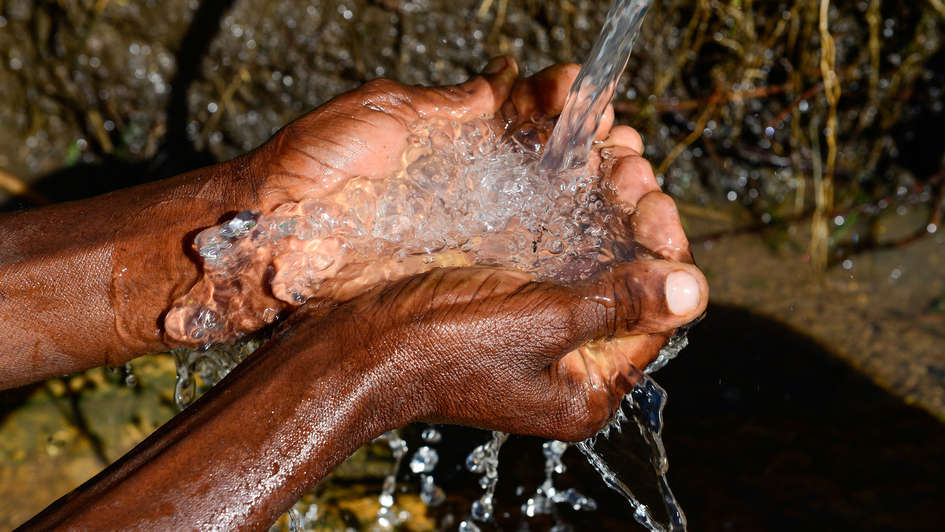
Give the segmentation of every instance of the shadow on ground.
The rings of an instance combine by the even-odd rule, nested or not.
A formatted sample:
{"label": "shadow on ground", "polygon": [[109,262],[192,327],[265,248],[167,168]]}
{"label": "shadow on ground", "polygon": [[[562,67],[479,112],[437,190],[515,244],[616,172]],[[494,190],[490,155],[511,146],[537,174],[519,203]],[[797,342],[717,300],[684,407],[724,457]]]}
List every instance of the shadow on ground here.
{"label": "shadow on ground", "polygon": [[[736,308],[713,306],[706,320],[692,331],[690,347],[655,377],[669,392],[664,438],[670,461],[669,479],[687,514],[691,530],[940,530],[945,488],[940,481],[945,475],[945,426],[925,412],[907,405],[830,355],[822,347],[792,329]],[[544,475],[538,440],[514,437],[502,451],[497,514],[502,530],[520,529],[518,506],[533,491]],[[555,482],[560,487],[573,486],[595,498],[602,508],[590,514],[562,510],[562,519],[579,530],[635,530],[627,504],[607,490],[574,449],[565,456],[570,470]],[[480,496],[472,475],[454,468],[485,434],[461,429],[446,430],[439,469],[435,473],[451,496],[441,514],[452,513],[460,519],[467,514],[471,496]],[[613,460],[618,471],[633,470],[635,456],[618,450]],[[616,448],[633,449],[632,438],[625,433],[616,442]],[[529,530],[548,529],[554,521],[531,520]]]}

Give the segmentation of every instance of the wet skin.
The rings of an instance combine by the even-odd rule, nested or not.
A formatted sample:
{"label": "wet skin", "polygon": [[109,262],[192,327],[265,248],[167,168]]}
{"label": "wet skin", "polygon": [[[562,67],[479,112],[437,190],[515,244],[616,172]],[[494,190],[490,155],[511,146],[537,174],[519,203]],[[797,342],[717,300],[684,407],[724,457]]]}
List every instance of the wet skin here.
{"label": "wet skin", "polygon": [[[615,160],[607,177],[631,221],[638,241],[661,257],[620,264],[594,278],[571,286],[535,282],[525,273],[482,268],[438,269],[367,290],[346,301],[313,301],[294,311],[275,336],[210,392],[111,467],[33,519],[26,528],[263,529],[354,450],[385,431],[418,420],[463,424],[574,441],[598,431],[632,383],[630,366],[645,367],[672,331],[703,313],[709,292],[704,277],[694,266],[673,201],[658,190],[637,132],[613,123],[609,113],[600,131],[602,157]],[[0,334],[0,387],[9,387],[103,364],[118,364],[138,354],[174,346],[162,329],[162,313],[197,281],[199,269],[188,249],[194,233],[244,208],[266,211],[286,201],[319,195],[354,175],[381,175],[398,163],[406,143],[406,124],[437,112],[458,119],[498,113],[507,116],[556,115],[578,68],[560,65],[521,80],[511,59],[499,59],[487,65],[486,74],[457,87],[428,89],[379,80],[340,97],[286,127],[264,146],[243,157],[168,180],[88,200],[0,217]],[[585,346],[599,340],[610,340],[592,351]]]}

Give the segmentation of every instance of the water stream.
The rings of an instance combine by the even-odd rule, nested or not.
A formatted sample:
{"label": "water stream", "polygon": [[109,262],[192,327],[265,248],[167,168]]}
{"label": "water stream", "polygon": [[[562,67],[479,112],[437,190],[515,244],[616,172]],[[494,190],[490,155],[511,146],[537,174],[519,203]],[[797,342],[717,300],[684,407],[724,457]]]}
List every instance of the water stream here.
{"label": "water stream", "polygon": [[[667,393],[650,377],[638,372],[638,382],[610,424],[594,437],[576,444],[607,485],[622,495],[633,508],[635,520],[652,531],[677,531],[686,529],[685,517],[669,486],[666,476],[668,464],[661,437],[663,408]],[[565,106],[545,147],[540,164],[546,171],[557,172],[580,166],[585,163],[606,108],[611,101],[618,81],[626,65],[650,4],[651,0],[616,0],[609,11],[602,31],[570,90]],[[630,488],[608,464],[604,456],[595,450],[596,441],[622,431],[622,425],[628,417],[633,419],[641,435],[650,447],[651,459],[669,521],[664,526],[654,518],[649,508],[636,497]],[[660,353],[659,357],[647,369],[647,373],[660,369],[680,352],[687,342],[684,333],[674,337]],[[542,501],[543,491],[540,487],[538,495],[534,500]],[[622,409],[630,411],[629,417]],[[550,475],[545,483],[550,485]]]}
{"label": "water stream", "polygon": [[596,132],[606,109],[612,99],[618,81],[624,70],[638,36],[645,16],[651,4],[651,0],[615,0],[607,16],[600,35],[571,88],[564,108],[542,155],[541,166],[547,170],[559,171],[582,165],[587,159]]}

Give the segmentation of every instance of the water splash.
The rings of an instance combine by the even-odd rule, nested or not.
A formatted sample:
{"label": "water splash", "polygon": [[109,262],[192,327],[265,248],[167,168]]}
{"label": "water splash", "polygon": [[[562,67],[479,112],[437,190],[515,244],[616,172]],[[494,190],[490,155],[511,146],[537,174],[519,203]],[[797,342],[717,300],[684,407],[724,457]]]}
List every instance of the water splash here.
{"label": "water splash", "polygon": [[133,368],[130,362],[128,362],[123,365],[122,372],[124,376],[123,381],[126,386],[131,387],[136,387],[138,380],[134,373]]}
{"label": "water splash", "polygon": [[536,491],[536,493],[522,504],[521,511],[525,516],[532,517],[541,514],[552,514],[558,521],[558,514],[556,504],[566,504],[575,510],[596,510],[597,506],[595,501],[572,488],[560,491],[554,486],[553,475],[565,473],[566,468],[562,461],[562,456],[570,446],[566,443],[555,440],[550,440],[542,443],[542,451],[545,458],[545,479]]}
{"label": "water splash", "polygon": [[494,518],[494,498],[498,477],[499,451],[510,434],[498,431],[492,431],[490,440],[474,449],[466,458],[466,468],[471,472],[484,475],[479,479],[479,486],[486,491],[480,498],[472,503],[470,517],[460,523],[459,530],[465,532],[475,532],[480,529],[474,522],[488,522]]}
{"label": "water splash", "polygon": [[439,454],[430,446],[440,442],[443,437],[434,426],[430,425],[422,431],[421,438],[426,445],[418,448],[410,462],[409,466],[412,472],[420,475],[420,500],[428,506],[439,506],[445,499],[445,493],[435,482],[433,471],[439,462]]}
{"label": "water splash", "polygon": [[391,430],[376,439],[388,442],[394,461],[391,471],[385,478],[382,485],[382,490],[379,496],[380,507],[377,513],[373,529],[384,531],[393,530],[398,525],[405,521],[410,515],[404,511],[396,512],[393,508],[397,483],[396,479],[402,462],[408,451],[407,442],[402,438],[397,430]]}
{"label": "water splash", "polygon": [[586,162],[592,143],[605,111],[612,99],[618,81],[626,65],[640,31],[645,16],[652,0],[616,0],[609,11],[600,35],[570,90],[565,105],[542,156],[541,167],[551,171],[561,171],[582,165]]}
{"label": "water splash", "polygon": [[[685,516],[669,485],[667,477],[668,461],[662,439],[662,412],[665,405],[667,394],[653,379],[639,372],[639,381],[631,393],[624,400],[618,414],[607,427],[595,436],[577,444],[578,447],[601,477],[605,484],[619,493],[628,501],[634,511],[634,518],[649,530],[659,532],[674,532],[687,530]],[[651,464],[658,480],[658,486],[669,521],[665,524],[658,522],[653,516],[650,509],[636,497],[631,489],[594,448],[600,439],[610,437],[612,432],[621,432],[623,423],[629,418],[634,421],[639,432],[649,447]],[[630,412],[630,417],[623,412],[624,407]]]}
{"label": "water splash", "polygon": [[647,365],[644,372],[649,375],[663,368],[681,352],[684,348],[688,346],[688,340],[687,331],[690,326],[680,328],[660,350],[657,358]]}
{"label": "water splash", "polygon": [[181,348],[170,350],[175,362],[177,375],[174,393],[175,404],[179,410],[183,410],[197,398],[201,390],[212,386],[224,378],[231,370],[260,346],[263,341],[261,337],[246,337],[240,342],[233,344],[220,344],[201,349]]}

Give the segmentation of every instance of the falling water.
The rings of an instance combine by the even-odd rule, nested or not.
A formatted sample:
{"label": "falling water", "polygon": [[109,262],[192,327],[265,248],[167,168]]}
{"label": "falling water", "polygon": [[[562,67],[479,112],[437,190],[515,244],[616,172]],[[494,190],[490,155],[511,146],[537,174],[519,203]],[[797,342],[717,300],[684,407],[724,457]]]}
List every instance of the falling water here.
{"label": "falling water", "polygon": [[425,444],[417,449],[409,464],[411,472],[420,475],[420,497],[422,502],[429,506],[439,506],[445,499],[445,493],[435,482],[433,471],[439,461],[439,456],[437,452],[432,446],[440,442],[442,438],[441,434],[433,425],[429,425],[421,432],[421,438]]}
{"label": "falling water", "polygon": [[486,522],[492,520],[494,513],[494,498],[498,477],[499,451],[510,434],[498,431],[492,431],[490,441],[477,447],[467,456],[466,467],[470,472],[483,474],[479,481],[479,486],[486,491],[479,499],[473,502],[470,513],[470,517],[459,524],[459,532],[479,532],[480,528],[475,522]]}
{"label": "falling water", "polygon": [[[618,81],[626,65],[650,4],[651,0],[616,0],[609,11],[603,29],[588,59],[584,64],[569,92],[566,104],[545,147],[540,164],[546,170],[554,172],[563,171],[585,163],[606,108],[611,101]],[[577,445],[608,486],[620,493],[633,506],[635,519],[650,530],[685,530],[686,520],[665,478],[668,465],[661,437],[663,407],[666,397],[665,391],[649,377],[640,372],[638,384],[624,402],[629,409],[641,435],[650,447],[652,462],[669,520],[666,526],[657,522],[646,505],[639,501],[627,485],[594,448],[597,439],[609,437],[612,431],[620,431],[621,424],[627,417],[621,409],[611,424],[594,437]],[[686,345],[686,336],[682,334],[674,337],[648,369],[647,373],[661,369]]]}
{"label": "falling water", "polygon": [[402,461],[408,450],[407,442],[402,438],[397,430],[387,432],[378,438],[378,440],[386,440],[391,451],[394,461],[391,471],[384,479],[381,493],[379,497],[380,507],[377,512],[375,529],[381,531],[392,530],[410,516],[400,512],[396,512],[393,507],[395,501],[396,479]]}
{"label": "falling water", "polygon": [[546,145],[541,162],[543,168],[553,171],[559,171],[575,167],[586,162],[592,143],[605,111],[611,101],[618,81],[626,65],[641,28],[643,20],[651,4],[651,0],[616,0],[609,11],[601,33],[569,92],[566,104]]}
{"label": "falling water", "polygon": [[[593,437],[576,445],[608,486],[622,495],[630,504],[634,511],[634,518],[642,525],[653,531],[665,531],[674,532],[686,530],[686,518],[678,502],[671,491],[667,478],[668,462],[662,439],[662,412],[665,405],[667,394],[653,379],[646,375],[638,374],[639,381],[631,393],[624,400],[613,421],[599,433]],[[631,489],[595,448],[599,440],[609,438],[622,431],[622,426],[628,417],[634,421],[639,432],[650,449],[650,461],[657,478],[658,487],[669,521],[665,524],[659,523],[651,513],[651,509],[637,498]],[[629,417],[623,410],[630,411]]]}
{"label": "falling water", "polygon": [[545,479],[533,495],[522,504],[521,510],[524,515],[531,517],[541,514],[550,514],[558,518],[556,504],[563,503],[569,505],[575,510],[595,510],[597,506],[595,501],[572,488],[560,490],[554,486],[553,475],[563,473],[567,470],[561,458],[570,445],[556,440],[550,440],[542,443],[542,451],[545,458]]}

